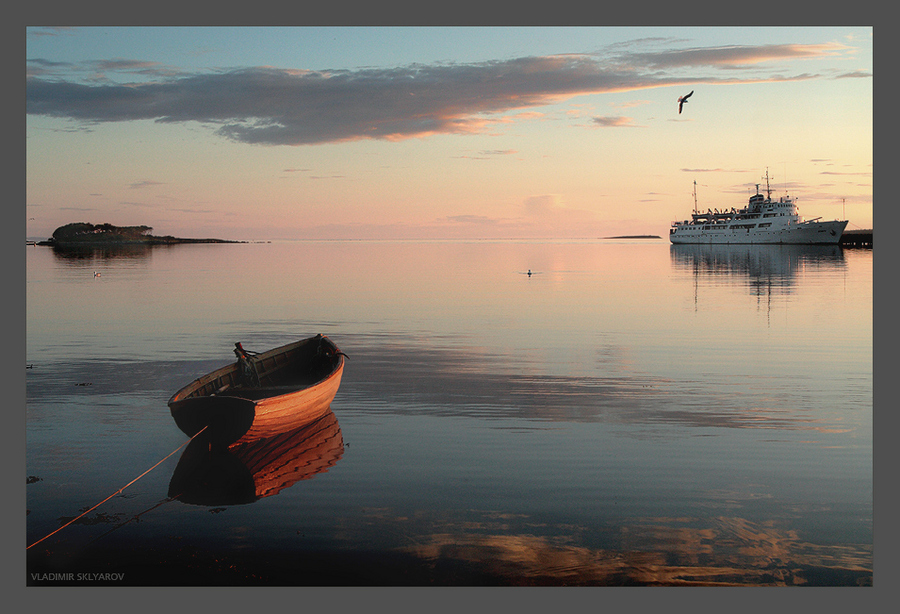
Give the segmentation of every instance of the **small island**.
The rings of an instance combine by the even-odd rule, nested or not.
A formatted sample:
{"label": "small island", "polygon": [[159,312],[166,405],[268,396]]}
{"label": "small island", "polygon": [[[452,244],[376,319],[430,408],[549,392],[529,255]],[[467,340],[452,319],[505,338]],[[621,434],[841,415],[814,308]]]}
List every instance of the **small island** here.
{"label": "small island", "polygon": [[662,237],[655,235],[623,235],[621,236],[617,236],[605,237],[605,239],[661,239]]}
{"label": "small island", "polygon": [[170,236],[155,236],[151,234],[152,227],[142,225],[138,226],[116,226],[107,223],[94,225],[90,223],[80,222],[67,224],[56,229],[49,240],[37,242],[37,245],[60,247],[102,247],[125,246],[141,246],[210,243],[243,243],[239,241],[234,241],[218,239],[203,239],[181,238]]}

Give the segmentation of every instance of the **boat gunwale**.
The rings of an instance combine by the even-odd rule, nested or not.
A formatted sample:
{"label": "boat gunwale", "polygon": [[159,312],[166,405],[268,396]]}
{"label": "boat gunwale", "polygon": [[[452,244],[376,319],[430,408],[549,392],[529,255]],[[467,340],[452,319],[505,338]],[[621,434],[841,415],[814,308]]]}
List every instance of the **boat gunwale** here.
{"label": "boat gunwale", "polygon": [[[318,340],[327,342],[336,353],[338,360],[334,368],[322,378],[308,385],[302,383],[284,386],[286,393],[258,398],[249,398],[233,393],[225,395],[210,394],[190,396],[197,390],[213,382],[238,371],[238,362],[233,362],[218,368],[191,381],[172,395],[167,403],[170,407],[187,402],[191,399],[198,399],[215,397],[224,398],[242,399],[257,405],[273,400],[280,400],[298,393],[305,393],[327,385],[329,381],[342,373],[344,365],[344,356],[334,342],[324,335],[319,335],[306,338],[253,355],[259,360],[263,360],[287,353]],[[273,389],[282,387],[268,386],[256,388],[247,388],[247,391]]]}

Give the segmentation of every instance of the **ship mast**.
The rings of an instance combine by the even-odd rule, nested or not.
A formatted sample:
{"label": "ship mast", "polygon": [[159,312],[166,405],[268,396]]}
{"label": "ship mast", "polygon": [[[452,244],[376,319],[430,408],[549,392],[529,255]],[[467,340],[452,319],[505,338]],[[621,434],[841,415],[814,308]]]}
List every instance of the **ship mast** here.
{"label": "ship mast", "polygon": [[693,183],[693,187],[694,209],[694,214],[698,214],[697,201],[697,195],[696,186],[697,188],[696,180],[694,180]]}

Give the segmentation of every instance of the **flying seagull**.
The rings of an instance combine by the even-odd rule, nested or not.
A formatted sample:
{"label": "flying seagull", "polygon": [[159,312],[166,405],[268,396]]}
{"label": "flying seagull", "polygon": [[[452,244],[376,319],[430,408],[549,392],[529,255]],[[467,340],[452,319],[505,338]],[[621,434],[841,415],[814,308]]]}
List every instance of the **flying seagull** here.
{"label": "flying seagull", "polygon": [[690,93],[684,96],[678,98],[679,106],[679,114],[683,113],[682,112],[683,104],[687,103],[688,101],[687,99],[695,92],[691,91]]}

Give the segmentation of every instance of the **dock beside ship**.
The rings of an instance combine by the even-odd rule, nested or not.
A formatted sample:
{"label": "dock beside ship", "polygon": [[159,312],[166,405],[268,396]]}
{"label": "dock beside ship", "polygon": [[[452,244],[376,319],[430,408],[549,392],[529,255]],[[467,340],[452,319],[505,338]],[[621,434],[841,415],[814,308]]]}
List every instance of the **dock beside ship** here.
{"label": "dock beside ship", "polygon": [[840,239],[839,244],[843,247],[873,247],[873,229],[856,229],[854,230],[845,230]]}

